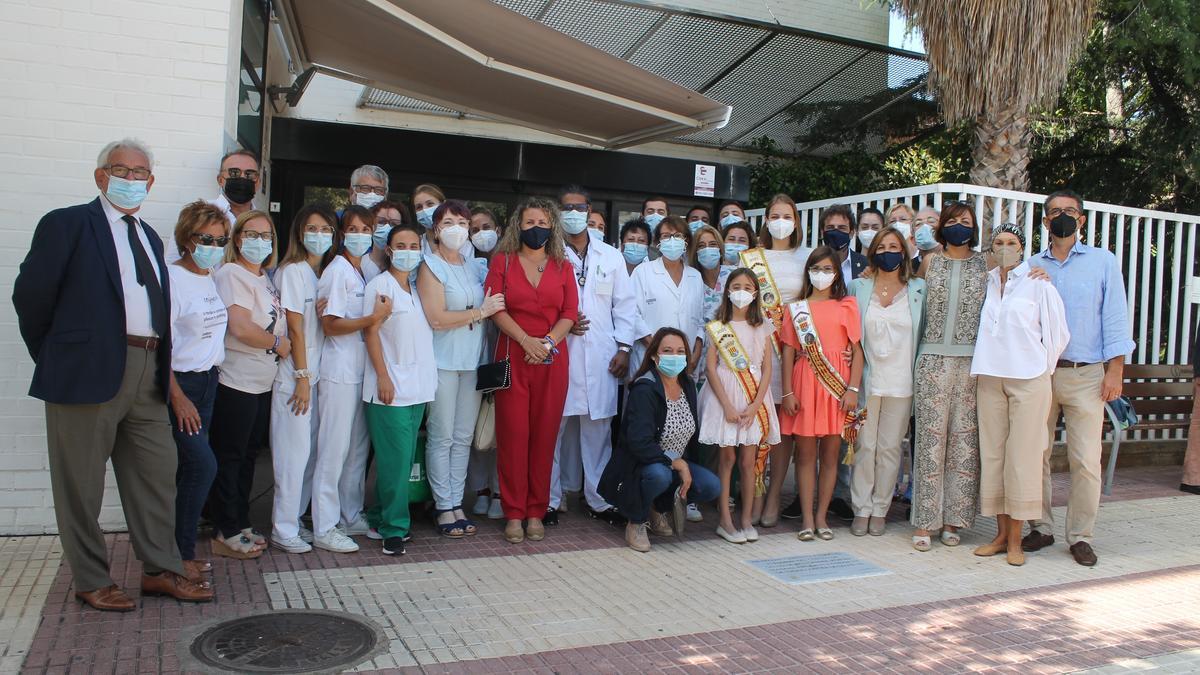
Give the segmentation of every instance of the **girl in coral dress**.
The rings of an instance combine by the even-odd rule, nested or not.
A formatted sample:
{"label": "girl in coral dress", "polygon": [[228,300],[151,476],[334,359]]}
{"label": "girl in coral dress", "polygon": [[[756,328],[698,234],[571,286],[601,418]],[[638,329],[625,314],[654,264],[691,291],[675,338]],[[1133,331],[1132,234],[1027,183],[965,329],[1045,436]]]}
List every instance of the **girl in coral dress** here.
{"label": "girl in coral dress", "polygon": [[[798,536],[801,541],[812,541],[815,536],[825,540],[834,538],[825,518],[836,482],[840,438],[858,408],[858,391],[861,380],[863,361],[859,312],[855,298],[848,295],[835,251],[822,245],[808,257],[807,270],[799,301],[787,305],[780,335],[783,351],[781,434],[791,434],[796,437],[800,458],[797,468],[797,480],[803,513],[803,527]],[[818,452],[820,460],[818,503],[815,515],[813,506]],[[852,362],[848,367],[842,354],[848,345],[853,347]]]}

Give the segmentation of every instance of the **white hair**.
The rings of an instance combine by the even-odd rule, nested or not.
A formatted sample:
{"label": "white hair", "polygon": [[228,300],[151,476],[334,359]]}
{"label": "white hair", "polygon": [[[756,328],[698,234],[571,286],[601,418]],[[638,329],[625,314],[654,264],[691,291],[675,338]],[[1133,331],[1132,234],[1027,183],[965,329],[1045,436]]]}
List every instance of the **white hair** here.
{"label": "white hair", "polygon": [[387,174],[381,167],[374,165],[363,165],[358,168],[352,173],[351,180],[351,186],[357,184],[361,178],[369,176],[382,183],[386,189],[389,185],[389,179]]}
{"label": "white hair", "polygon": [[149,163],[148,168],[152,170],[154,163],[154,155],[147,145],[138,139],[130,138],[123,138],[125,139],[108,143],[100,152],[97,159],[97,168],[102,169],[109,166],[109,160],[113,152],[123,149],[135,151],[144,155]]}

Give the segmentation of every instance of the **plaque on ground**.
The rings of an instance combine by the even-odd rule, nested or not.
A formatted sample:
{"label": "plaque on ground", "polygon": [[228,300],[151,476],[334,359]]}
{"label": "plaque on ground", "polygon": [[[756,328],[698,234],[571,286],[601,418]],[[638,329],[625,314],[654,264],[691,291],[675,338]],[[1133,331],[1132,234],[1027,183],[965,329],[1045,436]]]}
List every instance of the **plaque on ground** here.
{"label": "plaque on ground", "polygon": [[746,561],[752,566],[785,583],[792,584],[802,584],[831,581],[845,579],[890,574],[890,571],[845,552],[830,552],[817,554],[792,556]]}

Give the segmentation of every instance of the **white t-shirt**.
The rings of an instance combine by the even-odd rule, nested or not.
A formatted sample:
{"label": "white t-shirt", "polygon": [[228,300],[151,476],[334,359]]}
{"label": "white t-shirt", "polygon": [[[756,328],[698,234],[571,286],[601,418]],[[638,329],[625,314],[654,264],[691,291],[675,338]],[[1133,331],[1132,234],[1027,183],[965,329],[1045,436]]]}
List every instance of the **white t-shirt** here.
{"label": "white t-shirt", "polygon": [[168,271],[171,288],[170,320],[172,337],[171,368],[178,372],[206,372],[223,361],[225,354],[224,342],[227,324],[227,311],[216,286],[213,274],[202,275],[193,273],[179,265],[168,265]]}
{"label": "white t-shirt", "polygon": [[[238,306],[249,310],[254,324],[279,337],[286,336],[286,323],[275,286],[265,271],[258,277],[237,263],[230,263],[221,267],[215,274],[215,284],[226,307]],[[249,394],[258,394],[270,391],[278,370],[278,359],[276,355],[267,353],[266,349],[247,345],[236,338],[231,332],[227,331],[225,338],[225,358],[220,368],[220,384]]]}
{"label": "white t-shirt", "polygon": [[[274,276],[274,280],[279,289],[282,308],[288,312],[294,312],[303,315],[303,337],[305,345],[306,361],[307,368],[310,372],[309,382],[314,385],[319,381],[322,344],[324,338],[316,312],[316,301],[318,286],[318,276],[306,262],[288,264],[278,270]],[[281,359],[277,380],[283,391],[290,391],[294,388],[295,378],[295,364],[290,356],[286,359]]]}
{"label": "white t-shirt", "polygon": [[[329,300],[323,315],[349,319],[357,319],[363,316],[363,300],[366,282],[363,277],[344,256],[338,255],[323,272],[318,282],[318,297]],[[366,353],[361,330],[349,334],[325,336],[321,358],[322,377],[325,381],[343,384],[358,384],[362,382]]]}
{"label": "white t-shirt", "polygon": [[785,305],[798,301],[806,271],[807,260],[813,250],[801,246],[790,250],[785,249],[775,250],[765,249],[764,253],[773,279],[780,295],[780,302]]}
{"label": "white t-shirt", "polygon": [[[373,308],[377,297],[382,295],[392,300],[391,313],[381,326],[379,334],[385,365],[395,391],[391,406],[396,407],[409,406],[432,401],[436,392],[438,375],[433,346],[433,332],[429,326],[415,288],[410,293],[405,291],[390,272],[383,272],[367,283],[362,304],[365,310]],[[381,404],[377,399],[378,389],[377,373],[368,358],[363,375],[363,401]]]}

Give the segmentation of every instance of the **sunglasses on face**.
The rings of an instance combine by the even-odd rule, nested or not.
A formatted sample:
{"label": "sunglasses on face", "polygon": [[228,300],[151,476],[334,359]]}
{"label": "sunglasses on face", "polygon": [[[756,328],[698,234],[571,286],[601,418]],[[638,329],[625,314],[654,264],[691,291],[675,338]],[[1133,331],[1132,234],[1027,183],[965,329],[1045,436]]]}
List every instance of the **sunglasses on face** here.
{"label": "sunglasses on face", "polygon": [[225,247],[229,241],[229,237],[224,235],[218,236],[207,234],[193,234],[191,238],[195,242],[201,245],[210,246]]}

